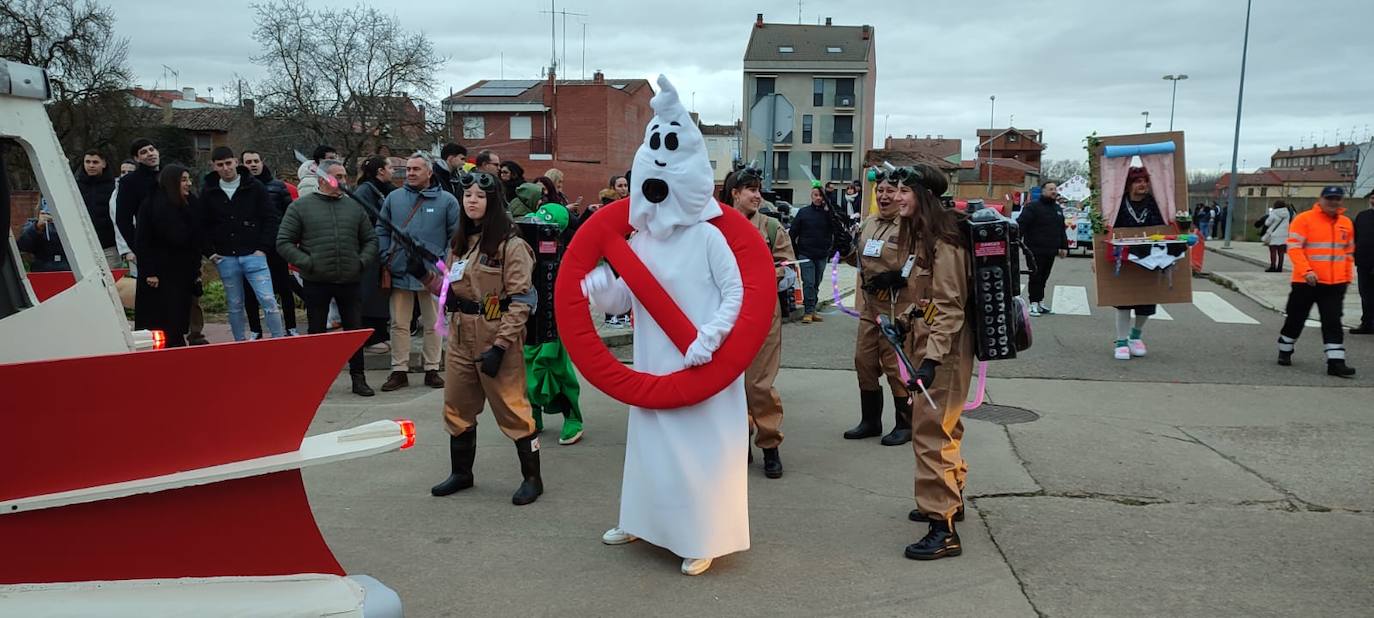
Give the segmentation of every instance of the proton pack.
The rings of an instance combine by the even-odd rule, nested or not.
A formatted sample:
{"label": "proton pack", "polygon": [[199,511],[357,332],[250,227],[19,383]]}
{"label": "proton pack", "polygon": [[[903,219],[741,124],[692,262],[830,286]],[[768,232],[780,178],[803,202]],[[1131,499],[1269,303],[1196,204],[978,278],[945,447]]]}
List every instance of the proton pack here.
{"label": "proton pack", "polygon": [[559,267],[565,247],[561,240],[561,230],[557,224],[533,218],[522,218],[516,220],[521,236],[534,251],[536,259],[531,277],[531,288],[537,293],[538,301],[527,322],[526,345],[535,345],[559,340],[555,318],[554,299],[554,289]]}
{"label": "proton pack", "polygon": [[1028,350],[1032,343],[1030,325],[1026,305],[1020,297],[1020,258],[1021,238],[1018,223],[989,208],[983,208],[970,213],[968,217],[961,217],[960,226],[964,232],[970,257],[970,289],[972,296],[966,310],[967,319],[971,321],[975,335],[975,355],[982,361],[1013,359],[1018,352]]}

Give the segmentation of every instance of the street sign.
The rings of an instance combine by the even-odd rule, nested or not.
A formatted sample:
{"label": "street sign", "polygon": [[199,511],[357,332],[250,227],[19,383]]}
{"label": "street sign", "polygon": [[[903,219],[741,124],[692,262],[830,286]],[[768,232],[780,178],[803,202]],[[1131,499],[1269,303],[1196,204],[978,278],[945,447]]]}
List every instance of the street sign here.
{"label": "street sign", "polygon": [[795,120],[795,108],[785,96],[781,94],[773,93],[762,97],[753,106],[750,113],[750,130],[755,136],[767,143],[771,134],[773,143],[783,142],[792,131]]}

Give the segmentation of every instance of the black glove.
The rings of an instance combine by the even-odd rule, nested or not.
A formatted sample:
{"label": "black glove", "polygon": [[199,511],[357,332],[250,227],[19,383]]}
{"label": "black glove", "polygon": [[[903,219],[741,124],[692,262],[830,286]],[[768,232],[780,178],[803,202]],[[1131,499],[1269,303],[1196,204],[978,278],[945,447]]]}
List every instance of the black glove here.
{"label": "black glove", "polygon": [[871,294],[875,294],[880,290],[894,290],[901,289],[906,287],[906,279],[902,277],[900,271],[885,271],[867,279],[863,288]]}
{"label": "black glove", "polygon": [[936,368],[941,364],[931,359],[924,359],[920,366],[912,377],[913,382],[919,381],[922,386],[928,390],[931,386],[934,380]]}
{"label": "black glove", "polygon": [[418,280],[424,281],[428,272],[426,266],[418,257],[408,255],[406,272]]}
{"label": "black glove", "polygon": [[506,350],[499,346],[494,345],[486,351],[480,355],[480,370],[485,374],[492,378],[496,378]]}

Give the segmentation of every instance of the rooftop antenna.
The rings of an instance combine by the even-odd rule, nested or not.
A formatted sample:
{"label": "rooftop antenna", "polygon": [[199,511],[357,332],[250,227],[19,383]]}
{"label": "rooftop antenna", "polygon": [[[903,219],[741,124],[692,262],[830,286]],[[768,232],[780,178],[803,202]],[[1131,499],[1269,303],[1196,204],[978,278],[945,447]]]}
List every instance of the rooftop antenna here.
{"label": "rooftop antenna", "polygon": [[587,23],[583,20],[582,27],[582,65],[581,76],[584,81],[586,78],[585,70],[586,66],[586,45]]}
{"label": "rooftop antenna", "polygon": [[174,89],[179,90],[179,72],[170,66],[164,64],[162,65],[163,71],[163,79],[165,80],[169,74],[173,77]]}
{"label": "rooftop antenna", "polygon": [[802,24],[803,20],[803,4],[802,0],[798,0],[798,24]]}
{"label": "rooftop antenna", "polygon": [[[554,4],[555,0],[551,0],[551,9],[547,12],[551,14],[551,37],[553,34],[557,16],[561,15],[563,19],[562,30],[563,28],[563,52],[562,59],[566,62],[566,34],[567,18],[569,15],[581,17],[588,17],[588,14],[570,12],[565,9],[561,10],[554,9]],[[556,56],[556,44],[551,46]],[[554,65],[559,65],[557,58],[554,58]]]}

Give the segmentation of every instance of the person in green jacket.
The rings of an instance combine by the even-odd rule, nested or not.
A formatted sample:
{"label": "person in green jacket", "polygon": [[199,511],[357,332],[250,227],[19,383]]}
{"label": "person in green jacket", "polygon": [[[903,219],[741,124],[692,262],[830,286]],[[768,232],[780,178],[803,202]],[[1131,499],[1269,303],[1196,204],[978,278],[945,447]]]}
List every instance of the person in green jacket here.
{"label": "person in green jacket", "polygon": [[[286,262],[299,268],[303,281],[302,291],[310,334],[325,333],[331,300],[337,302],[343,329],[350,330],[362,328],[360,280],[367,267],[377,261],[378,243],[371,221],[361,205],[342,191],[347,174],[342,163],[328,159],[317,168],[329,177],[320,180],[318,191],[301,197],[289,205],[278,229],[275,248]],[[349,361],[353,393],[362,396],[373,396],[374,392],[366,382],[361,345]]]}
{"label": "person in green jacket", "polygon": [[[528,344],[523,347],[526,369],[528,399],[532,407],[537,432],[543,430],[543,414],[560,414],[565,416],[558,444],[571,446],[583,438],[583,419],[579,403],[580,385],[566,350],[558,339],[542,343]],[[569,224],[569,213],[563,205],[547,203],[525,217],[529,220],[556,225],[561,232]],[[533,186],[539,191],[539,184],[528,183],[519,187]]]}
{"label": "person in green jacket", "polygon": [[543,186],[537,183],[527,182],[518,186],[509,203],[509,211],[513,219],[529,216],[534,214],[540,207],[543,195]]}

